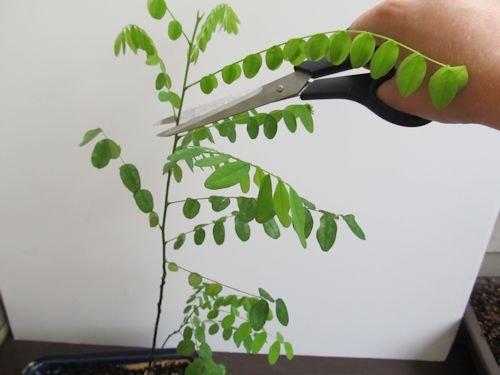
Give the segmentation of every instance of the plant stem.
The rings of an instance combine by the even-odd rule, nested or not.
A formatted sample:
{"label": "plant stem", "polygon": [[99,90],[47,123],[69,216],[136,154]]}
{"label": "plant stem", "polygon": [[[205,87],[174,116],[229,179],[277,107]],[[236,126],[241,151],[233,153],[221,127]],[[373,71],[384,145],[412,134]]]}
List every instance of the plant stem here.
{"label": "plant stem", "polygon": [[[172,170],[168,173],[165,193],[165,197],[162,222],[160,226],[162,243],[162,272],[160,284],[159,298],[157,304],[157,311],[154,329],[153,339],[150,354],[148,369],[149,374],[152,365],[154,353],[156,346],[161,315],[165,284],[167,272],[166,245],[166,230],[167,212],[169,204],[169,198],[172,175]],[[185,96],[187,89],[187,81],[191,63],[190,59],[193,46],[201,18],[197,14],[196,22],[193,33],[192,38],[188,41],[189,45],[183,84],[180,107],[176,117],[176,126],[178,126],[180,122]],[[173,142],[172,153],[175,152],[178,144],[179,138],[177,135]]]}

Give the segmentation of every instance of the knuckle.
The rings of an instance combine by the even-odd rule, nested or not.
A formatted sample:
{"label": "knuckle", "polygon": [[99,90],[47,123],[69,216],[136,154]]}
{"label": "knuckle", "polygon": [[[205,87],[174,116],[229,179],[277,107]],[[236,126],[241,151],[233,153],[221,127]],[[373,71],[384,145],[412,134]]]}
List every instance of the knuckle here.
{"label": "knuckle", "polygon": [[386,0],[375,8],[375,14],[377,18],[384,22],[393,22],[403,18],[401,17],[407,13],[407,2],[404,0]]}

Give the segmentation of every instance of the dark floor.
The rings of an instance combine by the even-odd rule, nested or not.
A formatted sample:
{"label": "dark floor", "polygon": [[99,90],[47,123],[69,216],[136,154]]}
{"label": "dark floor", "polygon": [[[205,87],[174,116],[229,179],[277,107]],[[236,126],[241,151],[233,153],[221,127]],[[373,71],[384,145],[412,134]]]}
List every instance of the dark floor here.
{"label": "dark floor", "polygon": [[[465,345],[459,339],[455,342],[447,361],[440,363],[430,362],[383,360],[331,358],[297,356],[292,362],[282,358],[275,367],[270,367],[265,356],[252,356],[240,354],[216,353],[216,360],[225,363],[231,374],[236,375],[278,374],[297,375],[326,375],[330,374],[343,375],[477,375],[470,356]],[[39,357],[47,354],[110,351],[120,348],[111,347],[34,342],[26,341],[15,341],[10,338],[0,346],[0,375],[19,375],[26,364]]]}

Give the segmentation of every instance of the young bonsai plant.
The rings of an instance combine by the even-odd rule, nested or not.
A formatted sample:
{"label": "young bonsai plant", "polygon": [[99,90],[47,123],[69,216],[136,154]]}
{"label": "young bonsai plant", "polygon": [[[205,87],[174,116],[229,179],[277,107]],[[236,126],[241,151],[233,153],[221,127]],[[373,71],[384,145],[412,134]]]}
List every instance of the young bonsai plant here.
{"label": "young bonsai plant", "polygon": [[[280,238],[280,231],[292,227],[304,249],[316,223],[315,236],[321,250],[327,252],[335,243],[338,227],[341,221],[361,240],[365,240],[365,234],[352,214],[339,214],[319,208],[299,194],[284,178],[248,161],[203,145],[207,142],[215,143],[214,131],[231,142],[236,142],[238,131],[245,125],[249,138],[256,139],[262,128],[265,138],[273,139],[282,123],[293,134],[300,122],[310,134],[314,129],[311,105],[294,104],[266,113],[255,109],[173,138],[172,150],[163,169],[166,181],[163,204],[156,210],[152,193],[143,187],[138,169],[121,158],[121,147],[99,128],[90,130],[85,134],[80,146],[86,145],[99,135],[104,137],[95,144],[91,157],[92,166],[102,169],[113,159],[121,159],[119,174],[124,185],[131,193],[139,210],[148,215],[150,228],[158,228],[162,243],[162,269],[148,372],[153,374],[154,355],[159,343],[159,329],[167,272],[185,271],[193,291],[186,302],[179,328],[166,336],[161,347],[176,335],[180,336],[176,352],[184,356],[198,355],[186,369],[186,374],[226,374],[225,365],[214,362],[208,336],[220,334],[226,340],[232,339],[237,347],[243,346],[248,353],[257,354],[266,346],[270,365],[276,363],[283,350],[289,360],[294,356],[293,346],[278,332],[270,333],[266,324],[275,319],[285,328],[290,322],[286,303],[260,287],[256,293],[245,292],[186,268],[169,260],[169,249],[179,250],[188,238],[192,237],[196,245],[202,245],[209,229],[217,245],[223,245],[230,222],[241,242],[250,240],[252,225],[262,225],[265,233],[274,239]],[[216,90],[220,78],[229,86],[243,75],[249,79],[256,77],[264,64],[271,70],[277,70],[285,61],[295,67],[306,60],[317,61],[326,59],[336,66],[349,59],[354,68],[369,65],[373,79],[383,77],[397,65],[402,50],[406,55],[397,70],[396,81],[402,96],[409,96],[422,85],[430,62],[440,67],[429,80],[429,91],[433,104],[438,108],[445,108],[467,84],[468,76],[465,66],[451,67],[429,58],[405,45],[384,36],[359,30],[339,30],[296,38],[250,55],[190,84],[190,67],[197,63],[216,31],[238,34],[239,18],[228,4],[220,4],[205,15],[197,13],[192,31],[188,34],[164,0],[147,0],[147,9],[154,19],[161,20],[168,14],[168,35],[171,40],[186,43],[186,64],[179,91],[173,89],[177,77],[171,77],[153,41],[143,29],[135,25],[125,26],[115,40],[114,55],[125,54],[127,48],[136,54],[142,50],[146,56],[146,64],[160,69],[155,84],[159,100],[169,104],[177,126],[181,123],[184,103],[188,90],[198,85],[206,95]],[[242,196],[211,195],[205,198],[184,197],[180,200],[172,198],[170,191],[173,182],[181,184],[185,166],[192,171],[211,171],[204,183],[206,190],[217,191],[240,185]],[[196,225],[191,229],[172,238],[167,238],[168,223],[173,219],[167,215],[169,206],[182,204],[185,218],[194,220],[202,207],[208,203],[213,211],[220,214],[212,222]],[[255,196],[250,196],[252,182],[258,192]],[[231,202],[237,208],[230,211]]]}

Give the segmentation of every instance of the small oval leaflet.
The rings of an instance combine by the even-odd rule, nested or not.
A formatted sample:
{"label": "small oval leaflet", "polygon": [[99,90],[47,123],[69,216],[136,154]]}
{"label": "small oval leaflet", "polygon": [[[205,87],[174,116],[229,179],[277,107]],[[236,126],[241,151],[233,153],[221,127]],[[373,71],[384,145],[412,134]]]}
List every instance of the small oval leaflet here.
{"label": "small oval leaflet", "polygon": [[271,115],[267,115],[265,116],[264,125],[264,133],[267,139],[273,139],[276,135],[277,134],[278,126],[276,119],[272,116]]}
{"label": "small oval leaflet", "polygon": [[134,193],[134,198],[137,205],[141,211],[145,213],[149,213],[153,210],[154,206],[153,198],[152,194],[148,190],[142,189]]}
{"label": "small oval leaflet", "polygon": [[352,43],[351,48],[350,55],[351,63],[354,68],[359,68],[363,66],[369,62],[373,55],[376,45],[375,38],[371,34],[366,32],[362,32],[356,36]]}
{"label": "small oval leaflet", "polygon": [[266,342],[267,338],[267,333],[265,332],[261,332],[256,335],[252,344],[251,351],[254,354],[258,354],[262,349]]}
{"label": "small oval leaflet", "polygon": [[190,356],[194,353],[195,349],[195,345],[193,341],[184,339],[185,340],[180,341],[177,347],[177,352],[181,355],[186,356]]}
{"label": "small oval leaflet", "polygon": [[218,196],[213,196],[209,197],[209,199],[210,204],[211,202],[212,209],[216,212],[220,212],[224,210],[230,205],[231,201],[228,197]]}
{"label": "small oval leaflet", "polygon": [[214,89],[218,87],[218,81],[215,75],[211,74],[202,78],[200,82],[200,87],[203,93],[208,94],[210,94]]}
{"label": "small oval leaflet", "polygon": [[273,239],[278,239],[280,236],[280,230],[274,218],[271,219],[262,225],[266,234]]}
{"label": "small oval leaflet", "polygon": [[243,71],[246,78],[250,79],[255,77],[258,73],[259,72],[262,65],[262,57],[258,54],[253,54],[246,57],[245,58],[243,62]]}
{"label": "small oval leaflet", "polygon": [[193,272],[188,276],[188,281],[190,286],[194,288],[201,284],[202,280],[203,280],[201,276],[197,273]]}
{"label": "small oval leaflet", "polygon": [[243,221],[235,219],[235,231],[239,239],[244,242],[250,239],[251,231],[249,224]]}
{"label": "small oval leaflet", "polygon": [[284,59],[284,56],[283,51],[280,46],[274,46],[267,50],[266,55],[266,64],[269,70],[275,70],[279,68],[282,64]]}
{"label": "small oval leaflet", "polygon": [[421,85],[425,77],[427,69],[427,65],[423,56],[418,53],[414,53],[403,60],[397,71],[396,77],[396,81],[400,94],[405,97],[410,95],[416,91]]}
{"label": "small oval leaflet", "polygon": [[366,236],[361,228],[358,224],[354,216],[354,215],[349,214],[351,215],[343,215],[342,217],[343,219],[351,230],[356,236],[362,240],[366,240]]}
{"label": "small oval leaflet", "polygon": [[302,39],[296,38],[298,39],[292,39],[287,42],[284,48],[284,58],[288,61],[295,66],[299,65],[305,60],[306,56],[305,54],[306,42]]}
{"label": "small oval leaflet", "polygon": [[172,262],[171,261],[168,265],[168,269],[172,272],[177,272],[179,269],[178,265],[176,263]]}
{"label": "small oval leaflet", "polygon": [[252,328],[256,331],[261,330],[264,326],[266,322],[268,314],[269,309],[269,305],[267,301],[263,299],[261,299],[255,303],[250,310],[249,316],[249,320]]}
{"label": "small oval leaflet", "polygon": [[280,298],[276,300],[276,315],[278,319],[278,320],[283,326],[287,326],[289,322],[289,317],[288,313],[287,308],[284,302],[284,301]]}
{"label": "small oval leaflet", "polygon": [[320,220],[320,225],[317,231],[316,237],[319,244],[322,250],[326,252],[330,250],[334,244],[336,238],[337,232],[337,225],[332,214],[324,213]]}
{"label": "small oval leaflet", "polygon": [[284,227],[287,228],[291,225],[291,218],[289,214],[290,208],[290,204],[288,192],[285,185],[282,180],[279,180],[274,192],[273,201],[274,209],[279,220]]}
{"label": "small oval leaflet", "polygon": [[259,295],[269,301],[273,303],[275,302],[274,298],[264,289],[263,288],[259,288],[258,291],[259,291]]}
{"label": "small oval leaflet", "polygon": [[125,164],[120,167],[120,177],[123,183],[129,191],[133,193],[137,192],[141,186],[141,182],[139,172],[136,167],[132,164]]}
{"label": "small oval leaflet", "polygon": [[185,234],[180,234],[177,238],[173,246],[174,250],[178,250],[182,247],[185,242],[186,236]]}
{"label": "small oval leaflet", "polygon": [[281,344],[278,342],[280,341],[275,341],[271,346],[269,350],[268,357],[268,361],[270,365],[274,365],[277,361],[279,359],[281,348]]}
{"label": "small oval leaflet", "polygon": [[222,76],[223,80],[226,84],[231,84],[240,78],[241,74],[241,68],[239,64],[232,64],[223,68],[222,72]]}
{"label": "small oval leaflet", "polygon": [[154,18],[158,20],[162,19],[166,12],[167,8],[165,0],[148,0],[147,4],[150,15]]}
{"label": "small oval leaflet", "polygon": [[196,230],[194,234],[194,241],[196,245],[200,245],[204,242],[206,235],[206,233],[204,229],[202,228],[200,228]]}
{"label": "small oval leaflet", "polygon": [[248,174],[250,170],[250,166],[248,163],[241,161],[236,161],[234,162],[228,163],[214,171],[207,179],[205,182],[205,187],[209,189],[214,190],[222,189],[227,188],[239,184],[242,179]]}
{"label": "small oval leaflet", "polygon": [[305,228],[305,218],[304,209],[302,201],[300,197],[293,188],[290,188],[289,194],[290,200],[291,213],[293,226],[296,232],[303,247],[306,248],[307,246],[304,228]]}
{"label": "small oval leaflet", "polygon": [[375,52],[372,58],[370,65],[371,77],[374,79],[378,79],[388,74],[395,65],[399,56],[399,46],[392,39],[383,43]]}
{"label": "small oval leaflet", "polygon": [[266,175],[263,179],[260,188],[258,196],[256,203],[256,211],[255,218],[257,222],[263,224],[273,218],[275,214],[273,205],[272,188],[272,183],[270,175]]}
{"label": "small oval leaflet", "polygon": [[116,159],[119,158],[121,152],[121,148],[113,141],[109,139],[103,139],[97,143],[94,147],[91,157],[91,161],[93,166],[99,169],[106,167],[112,159]]}
{"label": "small oval leaflet", "polygon": [[339,65],[343,63],[347,58],[349,54],[351,47],[352,42],[350,37],[347,31],[343,30],[335,33],[330,37],[330,44],[328,53],[327,58],[331,63],[335,65]]}
{"label": "small oval leaflet", "polygon": [[306,57],[310,60],[314,61],[318,61],[324,58],[328,50],[329,45],[329,41],[328,37],[324,34],[318,34],[311,37],[307,42],[305,52],[306,50]]}
{"label": "small oval leaflet", "polygon": [[458,92],[459,87],[458,76],[450,67],[446,66],[441,68],[433,74],[429,82],[429,91],[433,106],[438,109],[443,109],[452,102]]}
{"label": "small oval leaflet", "polygon": [[224,243],[225,237],[225,229],[223,221],[216,221],[213,227],[213,236],[214,240],[217,245],[221,245]]}
{"label": "small oval leaflet", "polygon": [[92,129],[86,132],[81,143],[79,145],[80,147],[84,146],[90,142],[101,133],[102,133],[102,129],[100,128],[95,128],[97,129]]}
{"label": "small oval leaflet", "polygon": [[182,30],[183,32],[182,26],[179,21],[175,20],[173,20],[169,23],[168,30],[168,35],[170,39],[175,41],[176,40],[182,35]]}
{"label": "small oval leaflet", "polygon": [[149,213],[149,224],[151,228],[155,227],[159,225],[159,217],[157,213],[153,211]]}
{"label": "small oval leaflet", "polygon": [[183,213],[186,218],[191,219],[195,218],[198,214],[200,210],[201,205],[200,205],[199,201],[191,198],[187,198],[183,206]]}

